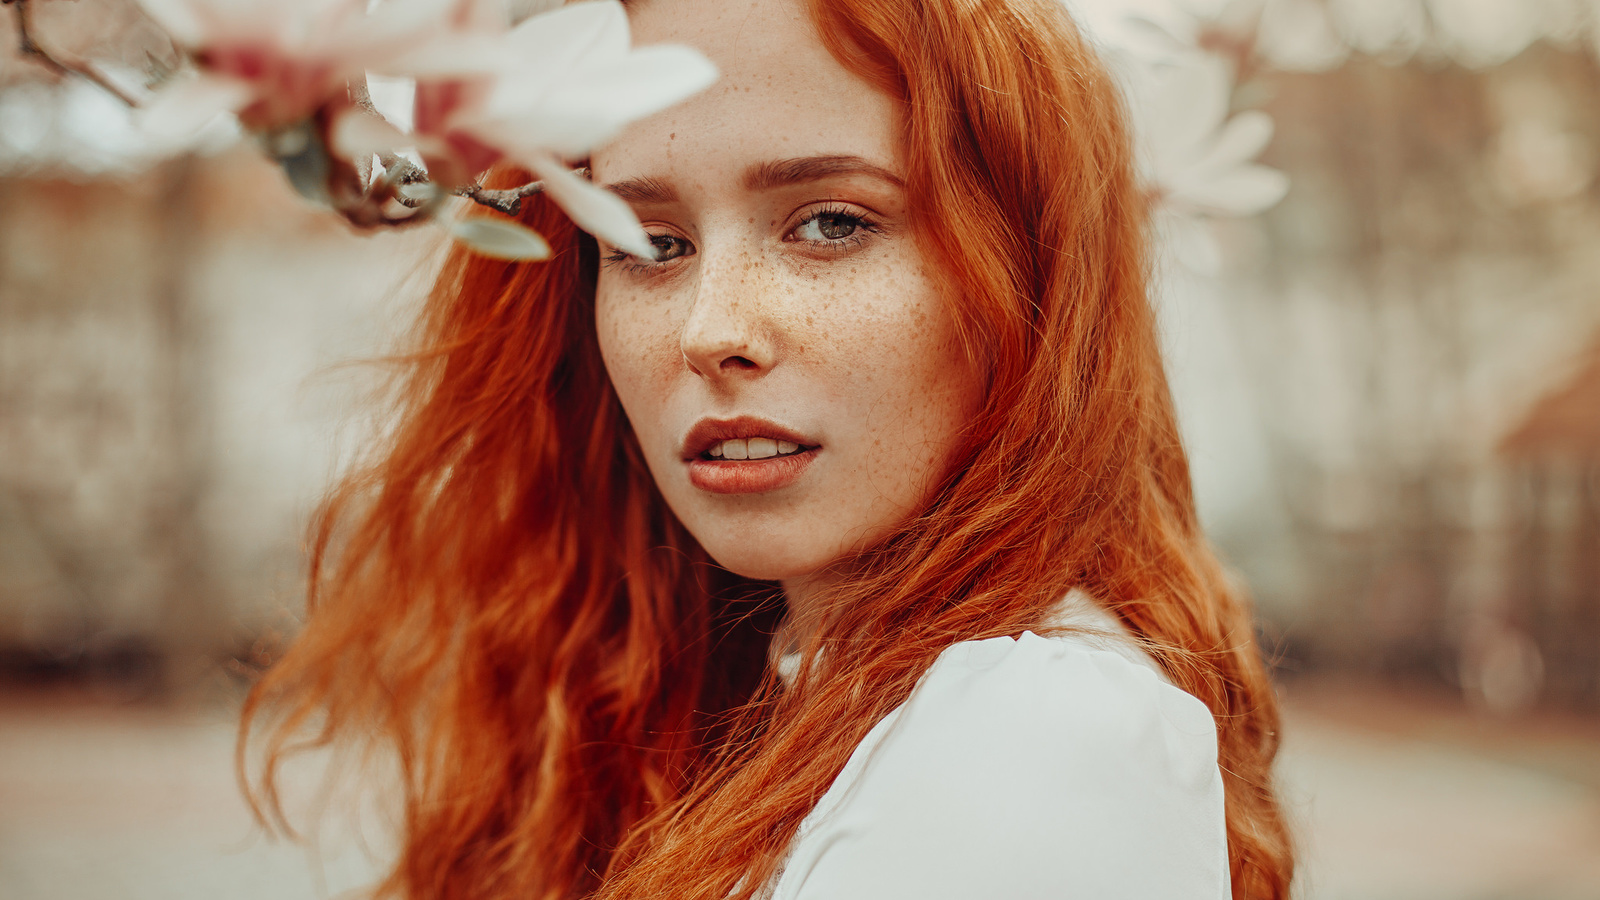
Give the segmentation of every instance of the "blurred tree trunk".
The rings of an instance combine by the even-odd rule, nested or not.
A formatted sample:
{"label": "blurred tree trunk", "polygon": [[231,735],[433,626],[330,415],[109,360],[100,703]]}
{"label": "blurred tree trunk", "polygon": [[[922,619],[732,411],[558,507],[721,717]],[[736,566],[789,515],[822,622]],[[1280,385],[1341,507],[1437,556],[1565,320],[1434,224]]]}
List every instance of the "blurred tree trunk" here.
{"label": "blurred tree trunk", "polygon": [[156,282],[151,297],[161,343],[159,381],[168,397],[162,438],[167,446],[165,471],[159,474],[147,520],[152,546],[163,551],[164,606],[159,617],[163,623],[164,688],[177,700],[193,698],[202,693],[227,638],[225,602],[211,566],[212,554],[202,521],[202,503],[210,482],[210,386],[212,382],[206,326],[192,289],[203,213],[198,161],[187,155],[157,170],[164,181],[158,219]]}

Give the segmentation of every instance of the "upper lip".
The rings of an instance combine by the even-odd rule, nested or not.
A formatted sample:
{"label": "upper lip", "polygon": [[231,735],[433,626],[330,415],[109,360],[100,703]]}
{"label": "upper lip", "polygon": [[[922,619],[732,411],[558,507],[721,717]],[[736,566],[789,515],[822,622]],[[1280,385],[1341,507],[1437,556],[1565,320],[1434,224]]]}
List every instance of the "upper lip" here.
{"label": "upper lip", "polygon": [[810,449],[818,446],[816,441],[793,430],[761,418],[750,416],[740,416],[726,419],[702,419],[692,427],[685,439],[682,448],[685,459],[699,458],[720,442],[733,439],[764,438],[793,443]]}

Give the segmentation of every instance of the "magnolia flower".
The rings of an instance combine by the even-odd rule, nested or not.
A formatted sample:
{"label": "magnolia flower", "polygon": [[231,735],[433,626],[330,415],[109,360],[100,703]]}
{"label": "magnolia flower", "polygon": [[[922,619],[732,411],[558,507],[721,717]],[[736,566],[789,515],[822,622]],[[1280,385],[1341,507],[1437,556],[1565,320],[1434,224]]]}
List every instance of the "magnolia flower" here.
{"label": "magnolia flower", "polygon": [[1231,80],[1226,64],[1213,56],[1198,56],[1147,74],[1142,84],[1134,89],[1133,109],[1147,184],[1155,197],[1157,225],[1177,259],[1193,270],[1214,274],[1222,262],[1206,219],[1218,217],[1248,217],[1262,212],[1279,203],[1290,188],[1286,174],[1253,161],[1273,137],[1274,124],[1269,115],[1253,109],[1228,117]]}
{"label": "magnolia flower", "polygon": [[1271,116],[1254,109],[1229,117],[1231,78],[1226,63],[1213,56],[1197,55],[1144,73],[1130,88],[1135,128],[1139,138],[1146,179],[1163,203],[1184,211],[1214,216],[1251,216],[1279,203],[1289,188],[1284,173],[1253,162],[1270,141],[1274,128]]}
{"label": "magnolia flower", "polygon": [[1199,47],[1203,21],[1197,10],[1222,16],[1231,0],[1076,0],[1070,5],[1121,79],[1127,93],[1142,177],[1154,200],[1157,228],[1181,262],[1198,271],[1215,271],[1221,260],[1204,220],[1214,217],[1242,217],[1258,214],[1279,202],[1289,190],[1285,174],[1253,161],[1272,139],[1273,121],[1262,111],[1247,111],[1231,116],[1232,72],[1226,60]]}
{"label": "magnolia flower", "polygon": [[392,0],[368,15],[365,0],[139,0],[147,12],[193,57],[199,72],[194,76],[178,80],[158,93],[144,117],[152,131],[178,132],[193,129],[222,112],[235,112],[245,128],[262,134],[296,126],[330,103],[346,103],[346,83],[448,30],[465,7],[454,0]]}
{"label": "magnolia flower", "polygon": [[626,14],[616,0],[599,0],[571,5],[528,18],[493,42],[440,43],[390,61],[379,72],[416,78],[413,130],[409,135],[373,115],[354,113],[342,117],[333,138],[344,153],[387,153],[414,148],[427,165],[430,178],[447,189],[466,185],[496,162],[507,161],[525,167],[543,180],[546,193],[582,228],[633,254],[649,256],[654,250],[627,204],[571,172],[562,161],[580,159],[632,121],[654,113],[705,88],[718,76],[714,65],[688,47],[663,45],[631,49]]}

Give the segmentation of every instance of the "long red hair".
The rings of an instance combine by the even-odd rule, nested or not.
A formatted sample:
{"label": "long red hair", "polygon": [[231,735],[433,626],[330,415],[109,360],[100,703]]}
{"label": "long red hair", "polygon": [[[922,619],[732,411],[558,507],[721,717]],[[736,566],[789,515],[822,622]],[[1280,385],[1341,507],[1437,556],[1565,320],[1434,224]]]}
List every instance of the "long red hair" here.
{"label": "long red hair", "polygon": [[1056,0],[816,0],[811,9],[822,39],[841,63],[901,103],[906,189],[920,246],[940,273],[967,349],[989,372],[990,389],[956,462],[922,512],[858,558],[803,655],[809,662],[793,685],[780,689],[765,654],[782,609],[777,589],[720,571],[672,516],[647,471],[600,360],[593,320],[596,248],[547,203],[531,201],[521,216],[556,248],[551,261],[525,266],[454,252],[425,308],[396,427],[373,464],[344,481],[325,504],[313,529],[308,624],[248,698],[240,758],[253,729],[265,727],[266,763],[251,797],[280,826],[274,779],[281,759],[298,747],[354,739],[392,751],[403,775],[402,854],[382,889],[400,898],[751,898],[771,878],[799,824],[870,727],[906,698],[939,651],[957,641],[1050,629],[1050,612],[1070,588],[1083,587],[1141,638],[1174,682],[1206,703],[1217,719],[1235,898],[1287,898],[1293,857],[1270,777],[1279,727],[1274,694],[1254,641],[1250,617],[1200,533],[1147,297],[1146,205],[1135,180],[1125,117],[1113,82]]}

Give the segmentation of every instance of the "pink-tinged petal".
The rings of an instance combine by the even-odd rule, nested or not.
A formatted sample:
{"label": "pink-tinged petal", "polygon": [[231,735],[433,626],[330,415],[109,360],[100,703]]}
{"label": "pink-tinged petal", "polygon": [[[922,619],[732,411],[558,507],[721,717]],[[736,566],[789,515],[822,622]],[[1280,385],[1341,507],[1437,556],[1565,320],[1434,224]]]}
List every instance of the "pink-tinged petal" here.
{"label": "pink-tinged petal", "polygon": [[249,85],[234,79],[211,75],[202,75],[172,83],[154,94],[149,103],[138,111],[137,120],[141,131],[153,137],[168,140],[181,140],[193,135],[221,114],[236,111],[247,103],[253,95]]}
{"label": "pink-tinged petal", "polygon": [[478,92],[477,88],[468,82],[457,80],[442,81],[419,81],[415,89],[412,121],[414,132],[430,134],[443,134],[447,132],[458,111],[471,102]]}
{"label": "pink-tinged petal", "polygon": [[480,174],[499,162],[504,156],[503,152],[478,140],[475,136],[464,132],[451,132],[445,139],[455,156],[472,175]]}
{"label": "pink-tinged petal", "polygon": [[445,221],[444,226],[454,239],[484,256],[513,261],[535,261],[548,259],[550,255],[549,245],[538,233],[512,220],[481,217],[474,217],[462,220]]}
{"label": "pink-tinged petal", "polygon": [[450,190],[472,183],[484,172],[503,159],[504,153],[479,141],[472,135],[460,132],[451,132],[441,136],[415,134],[411,136],[424,160],[432,180],[442,188]]}
{"label": "pink-tinged petal", "polygon": [[644,258],[654,258],[655,249],[632,210],[625,201],[573,173],[564,166],[547,156],[534,156],[526,160],[530,168],[544,183],[544,191],[551,199],[565,210],[574,223],[587,232],[628,253]]}
{"label": "pink-tinged petal", "polygon": [[1172,200],[1176,203],[1200,209],[1208,213],[1241,217],[1257,214],[1273,206],[1283,199],[1289,189],[1289,178],[1282,172],[1256,163],[1236,167],[1215,177],[1185,185],[1173,191]]}

